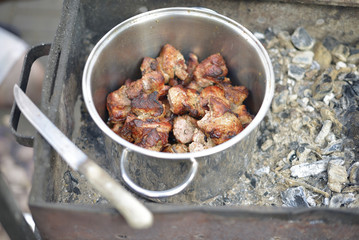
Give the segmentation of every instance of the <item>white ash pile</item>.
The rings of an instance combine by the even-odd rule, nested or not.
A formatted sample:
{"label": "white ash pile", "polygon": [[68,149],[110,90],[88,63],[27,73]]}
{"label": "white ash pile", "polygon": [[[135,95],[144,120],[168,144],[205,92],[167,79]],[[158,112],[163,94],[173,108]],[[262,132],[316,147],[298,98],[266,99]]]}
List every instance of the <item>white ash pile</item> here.
{"label": "white ash pile", "polygon": [[312,38],[305,28],[299,27],[292,33],[275,29],[268,29],[263,33],[254,33],[266,48],[271,58],[275,74],[276,88],[272,106],[260,128],[260,134],[253,159],[244,175],[238,179],[238,184],[230,191],[207,202],[210,205],[246,205],[302,207],[359,207],[359,71],[359,44],[350,44],[342,43],[330,36],[321,40]]}

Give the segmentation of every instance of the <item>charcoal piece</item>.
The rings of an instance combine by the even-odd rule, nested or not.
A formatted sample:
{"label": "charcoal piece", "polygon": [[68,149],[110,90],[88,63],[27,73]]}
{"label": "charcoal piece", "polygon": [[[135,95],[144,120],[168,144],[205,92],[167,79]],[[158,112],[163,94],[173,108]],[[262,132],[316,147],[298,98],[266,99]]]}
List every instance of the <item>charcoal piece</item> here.
{"label": "charcoal piece", "polygon": [[70,193],[73,191],[73,186],[72,177],[70,171],[66,171],[64,174],[63,178],[65,182],[66,191]]}
{"label": "charcoal piece", "polygon": [[312,86],[313,96],[314,99],[317,100],[323,100],[325,96],[330,94],[332,92],[333,88],[333,81],[330,75],[326,74],[324,74],[318,78],[314,83]]}

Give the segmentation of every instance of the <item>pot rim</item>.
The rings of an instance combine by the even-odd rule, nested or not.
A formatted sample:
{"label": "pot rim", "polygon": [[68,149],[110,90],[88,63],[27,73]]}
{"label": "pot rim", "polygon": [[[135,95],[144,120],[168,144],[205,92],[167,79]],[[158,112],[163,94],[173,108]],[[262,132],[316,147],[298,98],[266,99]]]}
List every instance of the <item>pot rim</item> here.
{"label": "pot rim", "polygon": [[[238,143],[252,132],[260,123],[265,116],[270,107],[274,94],[274,88],[275,84],[273,68],[268,54],[263,46],[253,34],[239,23],[227,17],[208,9],[184,7],[171,7],[169,8],[163,8],[150,11],[136,15],[118,24],[108,32],[100,39],[92,50],[86,62],[83,73],[82,82],[82,89],[85,104],[89,112],[91,117],[99,128],[109,137],[129,150],[143,154],[152,157],[172,160],[181,159],[198,158],[214,154],[222,151]],[[188,16],[193,16],[213,19],[227,25],[231,25],[231,27],[237,29],[238,33],[242,35],[255,49],[263,63],[266,82],[265,94],[260,108],[251,123],[240,133],[231,139],[214,147],[197,152],[185,153],[172,153],[158,152],[140,147],[123,139],[111,130],[99,115],[95,107],[92,97],[91,84],[90,77],[97,58],[108,43],[118,36],[119,33],[128,28],[141,22],[141,20],[148,20],[147,18],[155,19],[160,16],[172,15],[173,14],[180,14]]]}

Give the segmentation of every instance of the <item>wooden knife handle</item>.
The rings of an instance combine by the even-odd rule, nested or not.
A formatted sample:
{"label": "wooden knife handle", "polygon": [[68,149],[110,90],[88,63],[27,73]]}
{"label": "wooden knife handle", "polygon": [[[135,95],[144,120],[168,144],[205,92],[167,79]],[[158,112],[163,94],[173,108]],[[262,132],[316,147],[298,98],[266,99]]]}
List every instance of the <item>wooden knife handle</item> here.
{"label": "wooden knife handle", "polygon": [[138,229],[142,229],[150,227],[153,223],[153,216],[151,212],[137,199],[129,192],[116,181],[103,169],[92,160],[89,159],[79,166],[79,171],[84,174],[87,179],[93,187],[115,207],[123,216],[131,227]]}

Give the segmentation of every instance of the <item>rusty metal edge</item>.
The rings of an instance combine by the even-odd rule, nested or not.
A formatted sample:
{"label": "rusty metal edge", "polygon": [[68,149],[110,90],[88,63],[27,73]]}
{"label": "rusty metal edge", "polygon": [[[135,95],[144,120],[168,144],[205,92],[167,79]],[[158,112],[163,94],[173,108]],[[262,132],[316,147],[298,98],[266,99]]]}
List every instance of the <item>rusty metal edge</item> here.
{"label": "rusty metal edge", "polygon": [[[145,206],[149,208],[149,210],[155,214],[173,214],[191,212],[199,212],[214,215],[243,218],[251,217],[264,218],[276,218],[284,220],[295,220],[310,215],[314,217],[333,217],[332,221],[359,225],[359,209],[337,208],[300,208],[278,207],[248,206],[215,206],[217,207],[198,205],[186,205],[164,204],[149,202],[144,202]],[[111,205],[107,204],[90,205],[80,204],[55,203],[49,202],[35,203],[30,203],[30,208],[42,208],[62,210],[77,212],[83,212],[85,211],[90,213],[101,214],[103,213],[108,214],[120,215]]]}
{"label": "rusty metal edge", "polygon": [[180,206],[161,205],[150,203],[146,204],[154,212],[154,226],[145,230],[136,230],[130,228],[120,214],[106,204],[93,206],[90,209],[81,205],[57,204],[46,203],[39,205],[31,205],[31,211],[36,213],[34,216],[35,222],[39,222],[39,229],[44,239],[122,239],[269,239],[273,238],[284,239],[357,239],[359,235],[359,221],[358,214],[339,209],[299,209],[290,208],[286,209],[231,207]]}
{"label": "rusty metal edge", "polygon": [[296,3],[304,4],[323,5],[339,6],[346,7],[359,7],[359,1],[357,0],[270,0],[268,1],[277,2]]}

